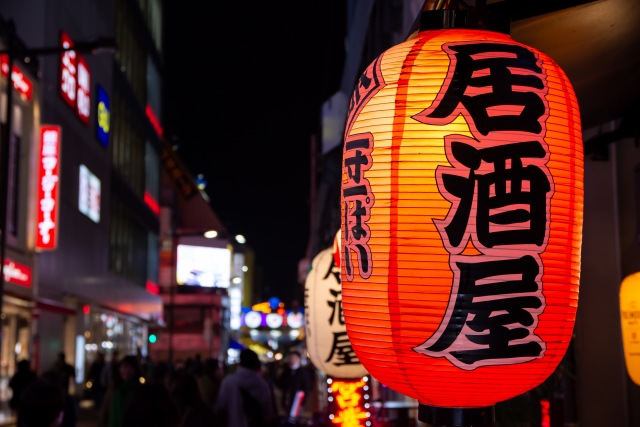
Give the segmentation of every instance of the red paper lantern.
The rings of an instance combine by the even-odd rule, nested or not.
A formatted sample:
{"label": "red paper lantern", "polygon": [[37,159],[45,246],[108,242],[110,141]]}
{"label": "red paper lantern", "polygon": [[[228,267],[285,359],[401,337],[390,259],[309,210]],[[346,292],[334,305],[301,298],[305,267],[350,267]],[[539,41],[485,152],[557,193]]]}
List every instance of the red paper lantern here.
{"label": "red paper lantern", "polygon": [[460,408],[483,408],[533,389],[552,373],[565,353],[572,334],[578,297],[583,200],[583,152],[578,105],[567,76],[548,56],[499,32],[470,29],[422,30],[416,37],[386,51],[366,69],[351,100],[345,137],[342,196],[342,267],[344,311],[350,340],[362,364],[379,381],[429,407]]}

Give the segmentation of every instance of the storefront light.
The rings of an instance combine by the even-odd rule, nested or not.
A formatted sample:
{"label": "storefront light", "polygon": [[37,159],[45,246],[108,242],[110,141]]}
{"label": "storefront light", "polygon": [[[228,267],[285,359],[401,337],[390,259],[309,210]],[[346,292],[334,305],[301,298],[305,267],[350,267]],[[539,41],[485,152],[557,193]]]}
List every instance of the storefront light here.
{"label": "storefront light", "polygon": [[204,237],[210,239],[216,238],[218,236],[218,232],[215,230],[209,230],[204,233]]}

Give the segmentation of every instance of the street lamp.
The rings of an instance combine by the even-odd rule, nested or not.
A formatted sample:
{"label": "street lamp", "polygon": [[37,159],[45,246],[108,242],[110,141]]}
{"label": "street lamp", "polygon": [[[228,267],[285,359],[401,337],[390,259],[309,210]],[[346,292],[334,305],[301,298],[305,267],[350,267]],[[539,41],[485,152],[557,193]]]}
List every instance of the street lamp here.
{"label": "street lamp", "polygon": [[42,55],[59,54],[70,50],[93,55],[104,53],[114,53],[116,48],[115,39],[102,37],[80,42],[73,47],[66,48],[61,46],[30,49],[16,49],[16,33],[14,20],[9,20],[6,25],[5,44],[5,50],[0,50],[0,54],[6,54],[8,66],[6,92],[7,105],[6,112],[6,126],[3,127],[0,142],[0,224],[2,231],[0,235],[0,308],[2,304],[2,300],[4,292],[4,268],[6,252],[6,235],[8,184],[9,154],[9,143],[11,135],[13,86],[13,65],[14,59],[18,53],[22,55],[26,63],[30,62],[31,57]]}

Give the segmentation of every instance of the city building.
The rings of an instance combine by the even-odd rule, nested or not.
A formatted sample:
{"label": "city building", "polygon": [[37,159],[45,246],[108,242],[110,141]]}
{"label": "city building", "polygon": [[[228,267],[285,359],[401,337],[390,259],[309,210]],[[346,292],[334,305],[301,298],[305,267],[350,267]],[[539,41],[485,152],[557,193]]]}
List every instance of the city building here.
{"label": "city building", "polygon": [[[105,2],[87,2],[72,0],[24,2],[10,0],[0,3],[0,12],[5,21],[12,20],[20,37],[28,48],[53,47],[79,50],[17,59],[16,64],[33,83],[32,101],[14,96],[14,108],[20,107],[21,124],[12,130],[20,147],[21,183],[14,182],[15,192],[20,192],[6,226],[17,230],[15,239],[8,236],[9,258],[16,262],[12,272],[22,264],[32,269],[30,292],[20,291],[7,284],[6,304],[23,305],[24,317],[10,318],[11,336],[30,345],[22,345],[15,359],[30,358],[39,373],[49,369],[59,352],[64,352],[68,363],[76,365],[76,382],[82,384],[86,365],[101,351],[109,358],[112,353],[147,355],[147,327],[162,320],[162,300],[158,293],[160,167],[162,128],[162,0],[113,0]],[[83,49],[89,42],[100,38],[114,38],[118,47],[115,53]],[[56,185],[45,188],[40,174]],[[25,324],[30,328],[30,338],[25,340]],[[12,375],[10,368],[2,375]]]}
{"label": "city building", "polygon": [[231,237],[209,204],[209,199],[204,190],[205,184],[196,182],[171,146],[165,142],[162,154],[162,171],[160,205],[160,245],[159,288],[164,306],[164,325],[151,329],[152,338],[149,347],[151,358],[160,361],[183,361],[200,355],[203,360],[210,358],[224,360],[229,342],[230,315],[235,305],[239,306],[242,295],[241,280],[237,272],[243,273],[244,261],[239,253],[235,253]]}
{"label": "city building", "polygon": [[[35,200],[29,196],[37,183],[37,176],[29,172],[36,167],[37,147],[35,142],[39,140],[40,124],[40,84],[38,78],[38,62],[36,58],[26,63],[20,56],[13,63],[13,95],[11,136],[9,142],[9,153],[6,250],[4,265],[4,295],[0,317],[2,324],[2,341],[0,367],[0,400],[5,401],[8,378],[14,373],[17,360],[29,357],[32,337],[31,322],[36,304],[34,293],[36,262],[36,255],[34,249],[33,232],[35,228],[35,219],[32,214],[35,208]],[[0,54],[0,135],[4,135],[4,131],[7,124],[7,105],[8,55]],[[0,35],[5,36],[8,30],[7,22],[0,17]],[[13,46],[23,52],[26,48],[19,35]],[[8,46],[0,41],[0,50],[6,50]]]}

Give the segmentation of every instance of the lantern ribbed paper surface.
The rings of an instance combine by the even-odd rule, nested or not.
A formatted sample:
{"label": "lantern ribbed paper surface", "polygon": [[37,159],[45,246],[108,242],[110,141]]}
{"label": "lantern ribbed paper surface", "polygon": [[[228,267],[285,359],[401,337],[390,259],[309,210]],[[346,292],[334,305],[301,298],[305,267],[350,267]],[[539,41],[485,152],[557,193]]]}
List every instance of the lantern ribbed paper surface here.
{"label": "lantern ribbed paper surface", "polygon": [[583,154],[578,106],[573,89],[563,71],[546,55],[498,33],[478,30],[437,30],[420,32],[417,37],[386,51],[364,72],[352,97],[345,136],[342,197],[342,270],[344,311],[350,340],[362,364],[377,380],[427,405],[445,407],[484,407],[520,394],[544,382],[561,360],[571,339],[578,299],[583,200]]}
{"label": "lantern ribbed paper surface", "polygon": [[347,334],[342,307],[340,272],[333,260],[334,248],[329,248],[319,253],[312,262],[312,266],[305,283],[305,308],[307,349],[312,363],[319,369],[331,377],[345,379],[360,378],[367,374],[352,348]]}
{"label": "lantern ribbed paper surface", "polygon": [[631,275],[625,278],[622,283],[620,291],[620,303],[622,334],[626,366],[629,375],[635,384],[640,385],[640,272]]}

